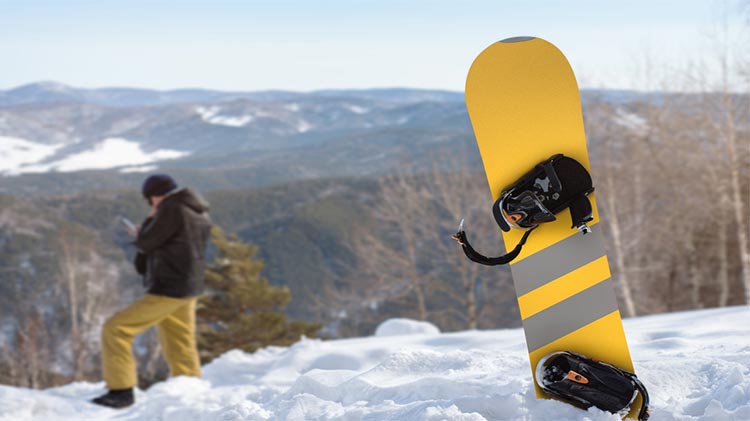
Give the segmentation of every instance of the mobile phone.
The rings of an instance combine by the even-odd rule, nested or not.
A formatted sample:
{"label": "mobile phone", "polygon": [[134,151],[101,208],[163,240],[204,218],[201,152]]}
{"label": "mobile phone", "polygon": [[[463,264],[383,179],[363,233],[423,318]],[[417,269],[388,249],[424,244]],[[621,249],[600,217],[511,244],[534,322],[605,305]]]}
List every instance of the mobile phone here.
{"label": "mobile phone", "polygon": [[129,219],[125,217],[121,217],[120,220],[128,229],[134,232],[137,232],[137,228],[133,222],[129,220]]}

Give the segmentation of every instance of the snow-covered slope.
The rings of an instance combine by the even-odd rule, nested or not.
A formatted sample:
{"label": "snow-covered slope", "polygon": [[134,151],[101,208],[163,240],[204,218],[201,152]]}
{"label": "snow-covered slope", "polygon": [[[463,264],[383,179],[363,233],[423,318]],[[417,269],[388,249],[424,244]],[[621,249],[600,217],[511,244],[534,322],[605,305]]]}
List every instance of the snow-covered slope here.
{"label": "snow-covered slope", "polygon": [[24,167],[40,162],[54,154],[62,145],[45,145],[18,138],[4,136],[0,136],[0,155],[2,158],[0,161],[0,175],[9,174],[13,175],[21,172]]}
{"label": "snow-covered slope", "polygon": [[139,143],[120,138],[107,138],[98,143],[93,145],[90,149],[70,154],[59,160],[47,161],[63,145],[47,145],[36,143],[21,139],[0,136],[0,153],[4,157],[0,163],[0,175],[16,175],[24,173],[41,173],[53,171],[60,172],[70,172],[82,170],[119,168],[123,172],[139,171],[144,165],[184,157],[191,153],[165,149],[161,149],[148,153],[143,151]]}
{"label": "snow-covered slope", "polygon": [[[582,411],[562,403],[534,398],[522,330],[472,331],[447,334],[435,333],[432,326],[401,321],[389,325],[386,336],[330,341],[305,340],[289,348],[269,348],[250,354],[232,350],[204,368],[204,378],[175,378],[137,393],[137,405],[120,411],[97,407],[86,402],[103,391],[103,384],[79,383],[42,391],[0,386],[0,419],[5,420],[216,420],[488,420],[565,420],[616,421],[619,417],[594,409]],[[652,420],[750,420],[750,307],[736,307],[630,319],[624,322],[637,372],[649,389],[652,402]],[[409,335],[394,335],[399,327]]]}

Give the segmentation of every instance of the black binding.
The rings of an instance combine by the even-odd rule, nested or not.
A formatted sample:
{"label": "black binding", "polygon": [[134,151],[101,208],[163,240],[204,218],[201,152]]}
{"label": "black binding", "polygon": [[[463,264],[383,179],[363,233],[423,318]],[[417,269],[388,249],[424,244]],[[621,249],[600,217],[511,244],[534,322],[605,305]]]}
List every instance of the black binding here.
{"label": "black binding", "polygon": [[533,227],[525,232],[520,241],[513,250],[505,255],[496,257],[487,257],[477,252],[470,244],[463,229],[461,229],[451,237],[461,245],[466,256],[471,260],[477,263],[489,266],[502,265],[507,264],[516,258],[520,253],[529,235],[536,227]]}
{"label": "black binding", "polygon": [[[646,421],[650,416],[649,406],[650,400],[646,388],[636,375],[611,364],[586,357],[582,355],[566,351],[551,354],[542,360],[555,356],[551,364],[556,366],[557,370],[547,373],[548,368],[538,366],[535,375],[537,384],[547,393],[580,408],[587,409],[593,406],[606,411],[617,413],[629,412],[635,400],[635,392],[639,393],[642,399],[637,420]],[[579,384],[570,377],[571,373],[587,378],[587,382]],[[632,395],[630,402],[626,400]]]}
{"label": "black binding", "polygon": [[[503,201],[517,199],[523,196],[513,196],[517,191],[534,190],[542,196],[535,196],[543,201],[543,207],[550,214],[538,213],[539,218],[529,221],[520,222],[513,227],[527,230],[521,240],[515,248],[504,256],[492,257],[487,257],[477,252],[470,244],[462,227],[451,237],[461,245],[464,252],[469,259],[477,263],[491,266],[508,264],[519,255],[529,235],[540,224],[555,221],[554,215],[569,208],[574,228],[585,234],[591,231],[586,222],[593,220],[592,209],[588,196],[594,189],[590,175],[584,167],[577,161],[562,154],[557,154],[538,164],[508,188],[504,190],[494,204],[492,210],[494,218],[502,230],[506,232],[510,231],[511,227],[503,215],[504,209]],[[538,187],[535,180],[546,177],[549,181],[549,190],[545,187]]]}

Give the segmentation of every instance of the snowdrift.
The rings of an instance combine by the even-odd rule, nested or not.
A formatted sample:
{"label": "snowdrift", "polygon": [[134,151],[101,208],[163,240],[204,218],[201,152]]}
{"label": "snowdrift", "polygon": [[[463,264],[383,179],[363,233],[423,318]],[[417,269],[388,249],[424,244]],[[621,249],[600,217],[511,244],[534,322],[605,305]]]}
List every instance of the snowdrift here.
{"label": "snowdrift", "polygon": [[[251,354],[233,350],[204,367],[203,379],[177,377],[144,391],[137,391],[137,405],[123,410],[104,409],[86,402],[104,391],[103,383],[77,383],[42,391],[0,386],[0,420],[223,420],[452,420],[469,421],[492,420],[617,421],[619,417],[594,409],[583,411],[555,401],[535,399],[522,331],[518,329],[440,334],[434,326],[402,320],[385,325],[379,336],[333,341],[304,340],[288,348],[270,347]],[[689,420],[750,420],[750,306],[670,314],[624,320],[637,372],[650,391],[653,421]]]}

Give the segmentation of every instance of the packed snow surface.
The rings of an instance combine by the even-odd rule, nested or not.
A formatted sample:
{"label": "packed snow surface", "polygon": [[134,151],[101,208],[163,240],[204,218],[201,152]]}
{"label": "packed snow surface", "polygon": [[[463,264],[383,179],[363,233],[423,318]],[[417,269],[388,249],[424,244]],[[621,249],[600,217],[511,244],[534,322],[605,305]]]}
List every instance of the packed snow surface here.
{"label": "packed snow surface", "polygon": [[[86,402],[104,391],[103,383],[77,383],[42,391],[0,386],[0,420],[225,420],[438,420],[479,421],[483,420],[618,421],[617,416],[594,409],[584,411],[556,401],[535,399],[523,336],[521,329],[451,333],[426,333],[403,328],[422,325],[400,322],[393,335],[330,341],[304,340],[288,348],[272,347],[250,354],[235,350],[227,353],[203,368],[203,378],[174,378],[137,393],[137,404],[121,411],[98,407]],[[694,420],[750,420],[750,306],[643,317],[624,321],[637,373],[650,390],[653,421]]]}

